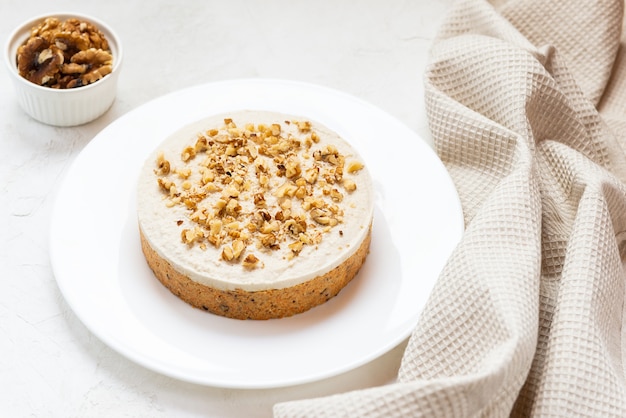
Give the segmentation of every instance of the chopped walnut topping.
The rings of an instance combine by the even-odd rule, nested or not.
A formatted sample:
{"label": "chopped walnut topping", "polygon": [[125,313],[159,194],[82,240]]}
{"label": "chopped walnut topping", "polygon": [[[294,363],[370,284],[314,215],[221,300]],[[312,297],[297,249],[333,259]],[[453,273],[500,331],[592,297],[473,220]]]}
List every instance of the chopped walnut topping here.
{"label": "chopped walnut topping", "polygon": [[355,191],[357,187],[355,182],[349,179],[344,179],[343,182],[343,186],[347,192],[353,192]]}
{"label": "chopped walnut topping", "polygon": [[348,173],[354,173],[362,169],[363,169],[364,165],[361,162],[357,161],[351,161],[348,165],[346,169]]}
{"label": "chopped walnut topping", "polygon": [[294,242],[288,245],[288,246],[292,252],[296,255],[300,253],[304,245],[302,241],[294,241]]}
{"label": "chopped walnut topping", "polygon": [[195,147],[189,146],[185,148],[181,154],[181,157],[182,161],[186,162],[192,159],[196,156],[196,151]]}
{"label": "chopped walnut topping", "polygon": [[225,246],[222,251],[221,255],[222,259],[226,261],[230,261],[234,259],[235,258],[234,256],[233,249],[229,246]]}
{"label": "chopped walnut topping", "polygon": [[249,269],[257,267],[259,263],[259,259],[253,254],[248,254],[244,259],[242,263],[242,264],[245,268],[249,268]]}
{"label": "chopped walnut topping", "polygon": [[193,228],[195,229],[183,229],[181,232],[181,238],[183,242],[188,244],[192,244],[201,240],[204,236],[204,234],[201,228],[197,227]]}
{"label": "chopped walnut topping", "polygon": [[318,166],[314,166],[306,171],[305,175],[305,179],[307,183],[311,184],[315,184],[317,180],[319,173],[320,170]]}
{"label": "chopped walnut topping", "polygon": [[[163,153],[158,153],[155,171],[158,185],[165,195],[167,207],[181,205],[189,210],[189,220],[194,226],[190,227],[181,222],[181,240],[189,246],[198,245],[204,249],[209,244],[221,250],[220,256],[222,260],[250,269],[263,267],[262,254],[278,250],[285,245],[287,259],[296,257],[308,247],[314,249],[323,239],[324,235],[343,222],[344,209],[341,205],[346,193],[352,193],[357,187],[355,174],[364,167],[359,161],[351,161],[346,165],[345,158],[336,146],[320,144],[321,139],[309,121],[287,121],[282,125],[278,123],[256,125],[249,123],[239,126],[230,118],[225,118],[222,127],[208,129],[180,152],[180,166],[174,167]],[[344,167],[350,177],[344,179]]]}
{"label": "chopped walnut topping", "polygon": [[156,173],[160,175],[168,175],[170,172],[170,165],[169,161],[165,160],[164,155],[162,152],[158,154],[157,159],[157,168]]}
{"label": "chopped walnut topping", "polygon": [[296,124],[301,132],[309,132],[311,129],[311,123],[308,121],[297,121]]}
{"label": "chopped walnut topping", "polygon": [[255,206],[262,207],[266,206],[266,201],[263,193],[261,192],[259,193],[255,193],[253,197]]}

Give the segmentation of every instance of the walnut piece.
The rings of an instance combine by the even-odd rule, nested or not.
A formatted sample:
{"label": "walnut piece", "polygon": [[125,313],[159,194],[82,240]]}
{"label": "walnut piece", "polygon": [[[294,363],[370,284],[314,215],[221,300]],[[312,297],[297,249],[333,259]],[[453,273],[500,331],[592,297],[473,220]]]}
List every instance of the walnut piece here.
{"label": "walnut piece", "polygon": [[62,21],[54,17],[49,17],[33,28],[27,41],[18,48],[16,60],[19,75],[36,84],[48,87],[62,89],[79,87],[96,82],[112,72],[113,66],[113,57],[107,41],[103,33],[93,24],[73,18]]}

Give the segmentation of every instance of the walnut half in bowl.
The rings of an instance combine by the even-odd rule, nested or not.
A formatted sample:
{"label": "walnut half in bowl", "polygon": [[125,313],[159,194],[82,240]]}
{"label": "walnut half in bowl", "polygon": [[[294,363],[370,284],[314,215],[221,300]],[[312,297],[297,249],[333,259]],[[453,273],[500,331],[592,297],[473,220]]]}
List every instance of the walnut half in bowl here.
{"label": "walnut half in bowl", "polygon": [[10,35],[4,49],[4,57],[15,88],[17,101],[27,114],[40,122],[57,126],[72,126],[87,123],[101,116],[110,108],[116,96],[117,84],[123,58],[122,45],[117,35],[107,24],[93,17],[72,13],[54,13],[48,15],[35,17],[19,25]]}

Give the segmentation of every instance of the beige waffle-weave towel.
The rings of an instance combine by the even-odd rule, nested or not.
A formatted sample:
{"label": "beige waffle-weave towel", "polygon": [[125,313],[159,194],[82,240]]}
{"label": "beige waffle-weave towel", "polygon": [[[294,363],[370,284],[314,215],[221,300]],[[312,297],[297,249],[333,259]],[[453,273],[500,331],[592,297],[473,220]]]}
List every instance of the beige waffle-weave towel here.
{"label": "beige waffle-weave towel", "polygon": [[626,417],[626,310],[625,306],[626,214],[626,161],[622,147],[626,147],[626,38],[621,40],[624,0],[522,0],[508,1],[464,0],[454,6],[435,41],[425,79],[427,115],[438,153],[456,184],[464,209],[466,233],[441,275],[407,347],[396,384],[317,399],[281,403],[274,407],[275,417]]}

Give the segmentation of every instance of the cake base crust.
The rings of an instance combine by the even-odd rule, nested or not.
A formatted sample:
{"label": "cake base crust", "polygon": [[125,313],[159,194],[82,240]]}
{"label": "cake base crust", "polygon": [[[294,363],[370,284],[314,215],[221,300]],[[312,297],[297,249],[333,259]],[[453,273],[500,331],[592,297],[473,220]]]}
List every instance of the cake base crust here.
{"label": "cake base crust", "polygon": [[341,264],[328,272],[303,283],[288,288],[253,291],[246,291],[241,289],[229,290],[216,289],[196,282],[175,270],[169,262],[159,256],[149,244],[140,230],[141,246],[148,264],[160,282],[175,295],[192,306],[227,318],[264,320],[286,317],[304,312],[327,301],[337,295],[358,273],[368,254],[371,238],[371,226],[358,249]]}

